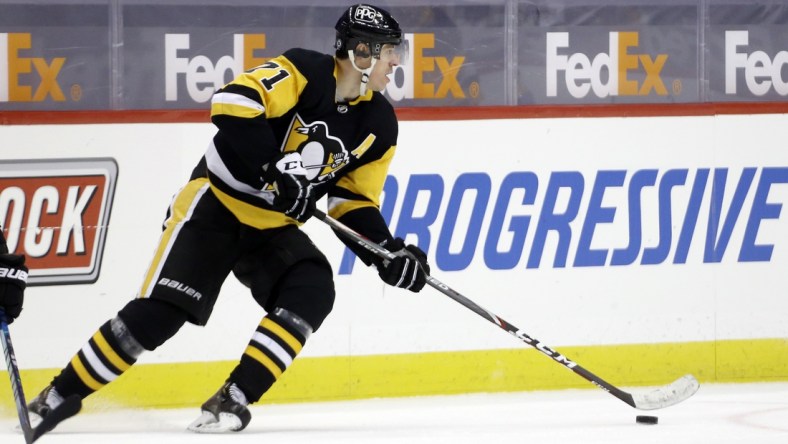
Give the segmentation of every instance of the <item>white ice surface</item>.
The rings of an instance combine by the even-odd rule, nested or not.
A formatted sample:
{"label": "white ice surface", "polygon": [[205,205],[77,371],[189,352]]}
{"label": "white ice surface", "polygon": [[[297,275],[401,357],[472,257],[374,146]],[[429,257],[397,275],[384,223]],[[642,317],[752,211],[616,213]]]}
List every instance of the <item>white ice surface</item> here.
{"label": "white ice surface", "polygon": [[[41,444],[128,443],[170,444],[176,443],[249,443],[300,444],[333,443],[341,444],[396,443],[517,443],[540,444],[571,442],[583,444],[649,443],[680,444],[788,444],[788,383],[761,383],[757,384],[704,384],[695,396],[684,403],[663,410],[639,412],[600,390],[582,390],[426,397],[338,402],[254,406],[252,423],[243,432],[224,435],[198,435],[185,431],[186,425],[197,416],[197,409],[157,410],[114,410],[81,414],[65,422],[36,442]],[[0,444],[24,443],[22,435],[12,431],[15,421],[8,417],[0,419]],[[659,416],[659,425],[638,425],[634,420],[639,413]]]}

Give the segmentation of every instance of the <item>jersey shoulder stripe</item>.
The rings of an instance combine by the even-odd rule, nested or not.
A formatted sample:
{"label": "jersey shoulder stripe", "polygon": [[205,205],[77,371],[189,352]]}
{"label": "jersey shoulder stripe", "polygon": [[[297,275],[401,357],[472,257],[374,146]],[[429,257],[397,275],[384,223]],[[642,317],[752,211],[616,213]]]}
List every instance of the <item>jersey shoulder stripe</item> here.
{"label": "jersey shoulder stripe", "polygon": [[300,70],[283,54],[240,75],[217,92],[212,100],[211,111],[212,116],[219,115],[227,115],[243,118],[254,118],[263,114],[267,118],[280,117],[296,106],[302,93],[307,86],[308,80]]}

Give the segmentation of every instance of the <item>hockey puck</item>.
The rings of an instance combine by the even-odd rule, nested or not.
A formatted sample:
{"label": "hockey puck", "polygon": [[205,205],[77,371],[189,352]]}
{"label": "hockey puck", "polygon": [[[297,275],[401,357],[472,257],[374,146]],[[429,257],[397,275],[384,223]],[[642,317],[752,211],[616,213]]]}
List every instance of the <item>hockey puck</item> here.
{"label": "hockey puck", "polygon": [[639,424],[651,425],[655,425],[658,424],[658,417],[654,416],[653,416],[640,415],[636,417],[636,422]]}

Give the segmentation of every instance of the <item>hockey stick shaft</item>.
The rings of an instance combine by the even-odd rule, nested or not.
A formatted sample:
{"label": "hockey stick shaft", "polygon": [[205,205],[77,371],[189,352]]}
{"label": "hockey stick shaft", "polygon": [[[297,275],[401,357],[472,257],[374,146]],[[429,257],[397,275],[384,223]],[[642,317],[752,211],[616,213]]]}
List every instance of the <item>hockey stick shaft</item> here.
{"label": "hockey stick shaft", "polygon": [[[486,309],[482,307],[434,277],[427,274],[427,284],[504,330],[546,355],[558,363],[571,370],[575,373],[624,402],[633,407],[638,407],[632,395],[614,386],[548,346]],[[396,255],[377,244],[367,239],[350,228],[317,209],[314,215],[333,229],[367,250],[387,261],[394,259]]]}
{"label": "hockey stick shaft", "polygon": [[5,360],[11,383],[12,391],[14,397],[21,428],[27,444],[31,444],[34,440],[25,398],[20,374],[18,368],[15,354],[12,343],[5,311],[0,307],[0,330],[2,330],[0,337],[4,351]]}

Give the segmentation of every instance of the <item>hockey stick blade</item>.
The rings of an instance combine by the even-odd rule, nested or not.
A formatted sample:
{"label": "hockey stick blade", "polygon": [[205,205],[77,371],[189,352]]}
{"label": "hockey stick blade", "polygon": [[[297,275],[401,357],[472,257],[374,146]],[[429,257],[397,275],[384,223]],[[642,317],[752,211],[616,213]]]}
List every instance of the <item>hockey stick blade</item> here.
{"label": "hockey stick blade", "polygon": [[636,393],[632,395],[635,408],[642,410],[653,410],[665,408],[679,403],[691,397],[699,390],[700,384],[694,376],[688,374],[667,385],[656,388],[649,392],[640,394]]}
{"label": "hockey stick blade", "polygon": [[[699,389],[699,382],[691,375],[687,375],[666,386],[660,387],[648,393],[633,395],[609,383],[593,373],[498,316],[482,307],[434,277],[427,274],[427,284],[457,302],[534,348],[593,384],[634,408],[642,410],[653,410],[671,406],[681,402],[692,396]],[[394,259],[397,255],[374,243],[340,222],[332,218],[320,210],[315,210],[315,217],[356,244],[378,256],[386,261]]]}
{"label": "hockey stick blade", "polygon": [[1,307],[0,310],[0,330],[2,330],[2,335],[0,335],[2,342],[7,370],[9,374],[13,394],[16,406],[22,432],[24,436],[26,444],[30,444],[35,440],[31,426],[23,390],[21,378],[18,368],[15,354],[12,343],[5,312]]}

